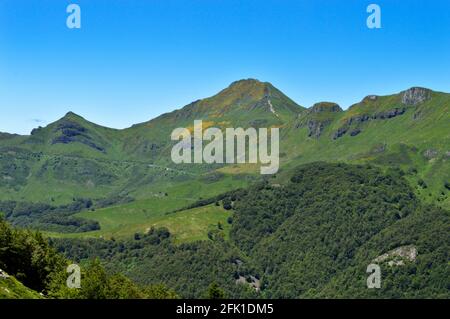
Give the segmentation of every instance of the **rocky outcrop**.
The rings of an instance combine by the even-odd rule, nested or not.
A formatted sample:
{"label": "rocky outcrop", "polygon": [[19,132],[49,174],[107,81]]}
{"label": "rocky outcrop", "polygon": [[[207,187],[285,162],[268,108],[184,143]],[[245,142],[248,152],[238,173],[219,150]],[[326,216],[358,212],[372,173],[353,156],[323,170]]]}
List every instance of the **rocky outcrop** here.
{"label": "rocky outcrop", "polygon": [[[339,105],[335,103],[329,102],[319,102],[310,107],[307,112],[306,117],[306,125],[308,129],[308,136],[317,138],[320,137],[325,128],[332,122],[333,117],[333,113],[341,112],[343,111]],[[297,127],[305,126],[305,121],[302,123],[298,123]]]}
{"label": "rocky outcrop", "polygon": [[424,88],[418,87],[414,87],[402,92],[402,103],[406,105],[409,105],[414,106],[418,104],[422,103],[430,99],[431,99],[431,90]]}
{"label": "rocky outcrop", "polygon": [[376,101],[378,98],[378,96],[376,95],[369,95],[365,97],[362,101],[364,103],[372,101]]}
{"label": "rocky outcrop", "polygon": [[370,118],[374,119],[389,119],[403,114],[406,112],[406,108],[397,108],[383,112],[380,112],[375,114]]}
{"label": "rocky outcrop", "polygon": [[308,136],[310,137],[312,137],[319,138],[325,128],[330,122],[331,121],[325,121],[309,120],[307,123],[308,131],[309,129]]}
{"label": "rocky outcrop", "polygon": [[[356,125],[373,120],[381,120],[390,119],[400,115],[403,115],[406,111],[406,107],[396,108],[382,112],[378,112],[372,115],[368,114],[362,114],[354,116],[349,118],[345,121],[344,125],[335,132],[333,134],[332,138],[335,140],[341,137],[347,133],[352,125]],[[358,127],[351,131],[351,136],[356,136],[363,131]]]}
{"label": "rocky outcrop", "polygon": [[236,284],[246,284],[253,288],[256,292],[259,292],[261,288],[261,283],[259,279],[254,276],[249,276],[247,280],[247,278],[243,276],[239,276],[238,280],[237,278],[236,280]]}
{"label": "rocky outcrop", "polygon": [[346,134],[349,129],[349,127],[345,126],[340,128],[335,132],[333,134],[333,139],[335,140],[341,137]]}
{"label": "rocky outcrop", "polygon": [[346,123],[347,125],[351,125],[355,123],[362,123],[370,120],[371,119],[370,115],[368,115],[362,114],[364,115],[360,115],[352,117],[348,119],[347,119]]}
{"label": "rocky outcrop", "polygon": [[423,154],[425,158],[430,159],[432,159],[438,156],[438,151],[434,149],[428,149],[426,150],[425,150]]}

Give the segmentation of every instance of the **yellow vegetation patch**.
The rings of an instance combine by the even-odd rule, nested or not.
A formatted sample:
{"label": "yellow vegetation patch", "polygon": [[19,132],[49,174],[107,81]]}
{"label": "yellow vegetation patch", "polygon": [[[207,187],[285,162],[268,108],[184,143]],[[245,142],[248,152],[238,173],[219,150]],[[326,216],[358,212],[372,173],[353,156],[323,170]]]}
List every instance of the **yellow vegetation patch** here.
{"label": "yellow vegetation patch", "polygon": [[[202,121],[202,134],[207,128],[212,127],[215,125],[215,122],[211,121]],[[187,127],[187,128],[192,135],[194,131],[194,126],[191,126]]]}
{"label": "yellow vegetation patch", "polygon": [[216,170],[219,172],[227,174],[247,174],[259,172],[260,164],[244,163],[245,164],[240,164],[228,165],[218,169]]}

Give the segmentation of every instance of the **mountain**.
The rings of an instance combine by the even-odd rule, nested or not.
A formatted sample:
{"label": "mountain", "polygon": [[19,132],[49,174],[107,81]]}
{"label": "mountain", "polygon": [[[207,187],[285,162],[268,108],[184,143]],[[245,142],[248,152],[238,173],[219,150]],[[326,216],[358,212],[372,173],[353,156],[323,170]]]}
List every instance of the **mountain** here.
{"label": "mountain", "polygon": [[259,127],[282,126],[293,121],[305,108],[298,105],[269,83],[252,79],[235,81],[228,87],[212,97],[195,101],[178,110],[164,114],[150,121],[136,125],[124,131],[126,136],[124,145],[127,152],[134,156],[148,159],[163,154],[163,158],[158,159],[169,166],[170,162],[166,160],[170,155],[170,149],[174,143],[170,141],[170,134],[175,128],[182,127],[192,128],[195,120],[203,120],[203,128],[212,127],[224,128],[229,127]]}
{"label": "mountain", "polygon": [[450,208],[450,199],[446,185],[450,182],[450,132],[448,124],[450,119],[450,94],[415,87],[389,96],[369,95],[345,111],[334,102],[319,102],[309,108],[299,106],[271,84],[252,79],[235,82],[214,96],[193,102],[179,109],[123,130],[107,128],[90,122],[80,116],[70,112],[61,119],[43,128],[36,128],[28,137],[1,133],[0,138],[0,201],[12,200],[16,202],[45,203],[55,207],[73,202],[77,197],[112,203],[117,198],[131,197],[138,201],[153,200],[160,194],[168,194],[167,209],[181,208],[172,206],[176,199],[182,206],[199,199],[214,196],[229,190],[249,185],[254,180],[260,178],[258,165],[241,164],[231,165],[205,165],[173,164],[170,155],[174,142],[169,139],[172,129],[179,127],[192,128],[194,120],[203,120],[203,127],[280,127],[280,152],[281,168],[276,177],[280,184],[286,182],[291,170],[298,165],[318,161],[358,163],[370,163],[383,167],[395,167],[403,170],[419,198],[446,208]]}
{"label": "mountain", "polygon": [[281,123],[290,120],[297,114],[305,109],[298,105],[271,84],[267,82],[263,82],[253,79],[247,79],[234,82],[228,87],[217,94],[211,97],[193,102],[178,110],[163,115],[142,125],[147,126],[157,125],[160,121],[175,122],[177,125],[180,121],[187,120],[192,121],[195,119],[211,120],[218,119],[219,123],[224,120],[232,120],[234,124],[252,124],[252,120],[257,119],[261,120],[266,119],[268,123],[275,122]]}
{"label": "mountain", "polygon": [[[415,87],[387,96],[369,95],[346,110],[331,101],[318,102],[308,108],[298,105],[269,83],[249,79],[235,82],[214,96],[193,102],[177,110],[122,130],[112,129],[95,124],[71,112],[48,126],[35,129],[27,136],[0,133],[0,212],[14,227],[39,229],[52,239],[52,245],[71,259],[82,262],[91,257],[100,257],[107,270],[119,271],[143,285],[165,283],[170,289],[168,296],[203,297],[208,287],[219,285],[227,296],[243,298],[354,297],[401,298],[448,297],[448,243],[450,195],[450,94]],[[174,142],[169,138],[173,129],[179,127],[192,128],[194,120],[203,120],[203,127],[278,127],[280,131],[280,171],[272,176],[261,176],[256,164],[173,164],[170,155]],[[0,266],[30,288],[42,292],[42,282],[32,282],[34,268],[27,269],[30,278],[22,278],[21,264],[13,254],[7,260],[0,255]],[[367,265],[375,262],[382,267],[384,287],[380,290],[367,290]],[[19,283],[0,281],[0,289],[12,284],[26,295]],[[120,276],[110,279],[119,282],[135,290],[131,284]],[[41,235],[34,235],[39,246],[45,242]],[[96,291],[82,292],[91,297]],[[67,296],[64,289],[56,295]],[[28,235],[20,235],[22,242]]]}

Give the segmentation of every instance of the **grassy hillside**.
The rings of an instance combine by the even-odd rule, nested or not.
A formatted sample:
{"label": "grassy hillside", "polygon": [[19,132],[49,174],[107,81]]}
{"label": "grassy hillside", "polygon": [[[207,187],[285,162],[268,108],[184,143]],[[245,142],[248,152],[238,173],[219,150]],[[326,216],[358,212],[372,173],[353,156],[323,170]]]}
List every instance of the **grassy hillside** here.
{"label": "grassy hillside", "polygon": [[44,298],[33,290],[26,287],[21,283],[14,278],[10,276],[5,273],[0,273],[0,299],[39,299]]}
{"label": "grassy hillside", "polygon": [[95,212],[84,212],[76,215],[78,216],[93,219],[99,222],[102,230],[80,233],[55,233],[47,232],[46,235],[56,238],[104,238],[108,239],[115,238],[130,238],[139,233],[146,233],[153,228],[167,228],[173,236],[176,243],[190,242],[200,240],[207,240],[209,232],[217,230],[219,224],[225,239],[228,238],[230,226],[227,220],[231,213],[216,205],[209,205],[204,207],[182,210],[174,212],[167,212],[171,208],[179,208],[182,203],[188,204],[188,202],[182,201],[177,202],[172,200],[161,201],[151,200],[147,200],[128,204],[121,206],[102,209]]}

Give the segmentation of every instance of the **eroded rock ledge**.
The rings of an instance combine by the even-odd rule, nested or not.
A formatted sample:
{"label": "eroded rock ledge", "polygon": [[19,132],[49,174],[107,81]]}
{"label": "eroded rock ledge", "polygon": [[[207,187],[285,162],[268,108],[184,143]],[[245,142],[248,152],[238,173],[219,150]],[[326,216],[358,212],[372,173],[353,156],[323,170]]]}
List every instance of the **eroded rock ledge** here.
{"label": "eroded rock ledge", "polygon": [[351,131],[351,132],[351,136],[355,136],[362,132],[361,128],[356,128],[352,130],[351,129],[352,124],[358,124],[369,121],[374,120],[381,120],[393,118],[397,116],[402,115],[407,111],[405,107],[400,108],[395,108],[391,110],[376,113],[371,115],[367,114],[364,114],[351,117],[345,121],[345,124],[341,127],[333,134],[332,138],[335,140],[341,137],[347,133],[347,132]]}
{"label": "eroded rock ledge", "polygon": [[405,105],[409,105],[414,106],[418,104],[422,103],[430,99],[431,99],[431,90],[424,88],[418,87],[414,87],[402,92],[402,103]]}

